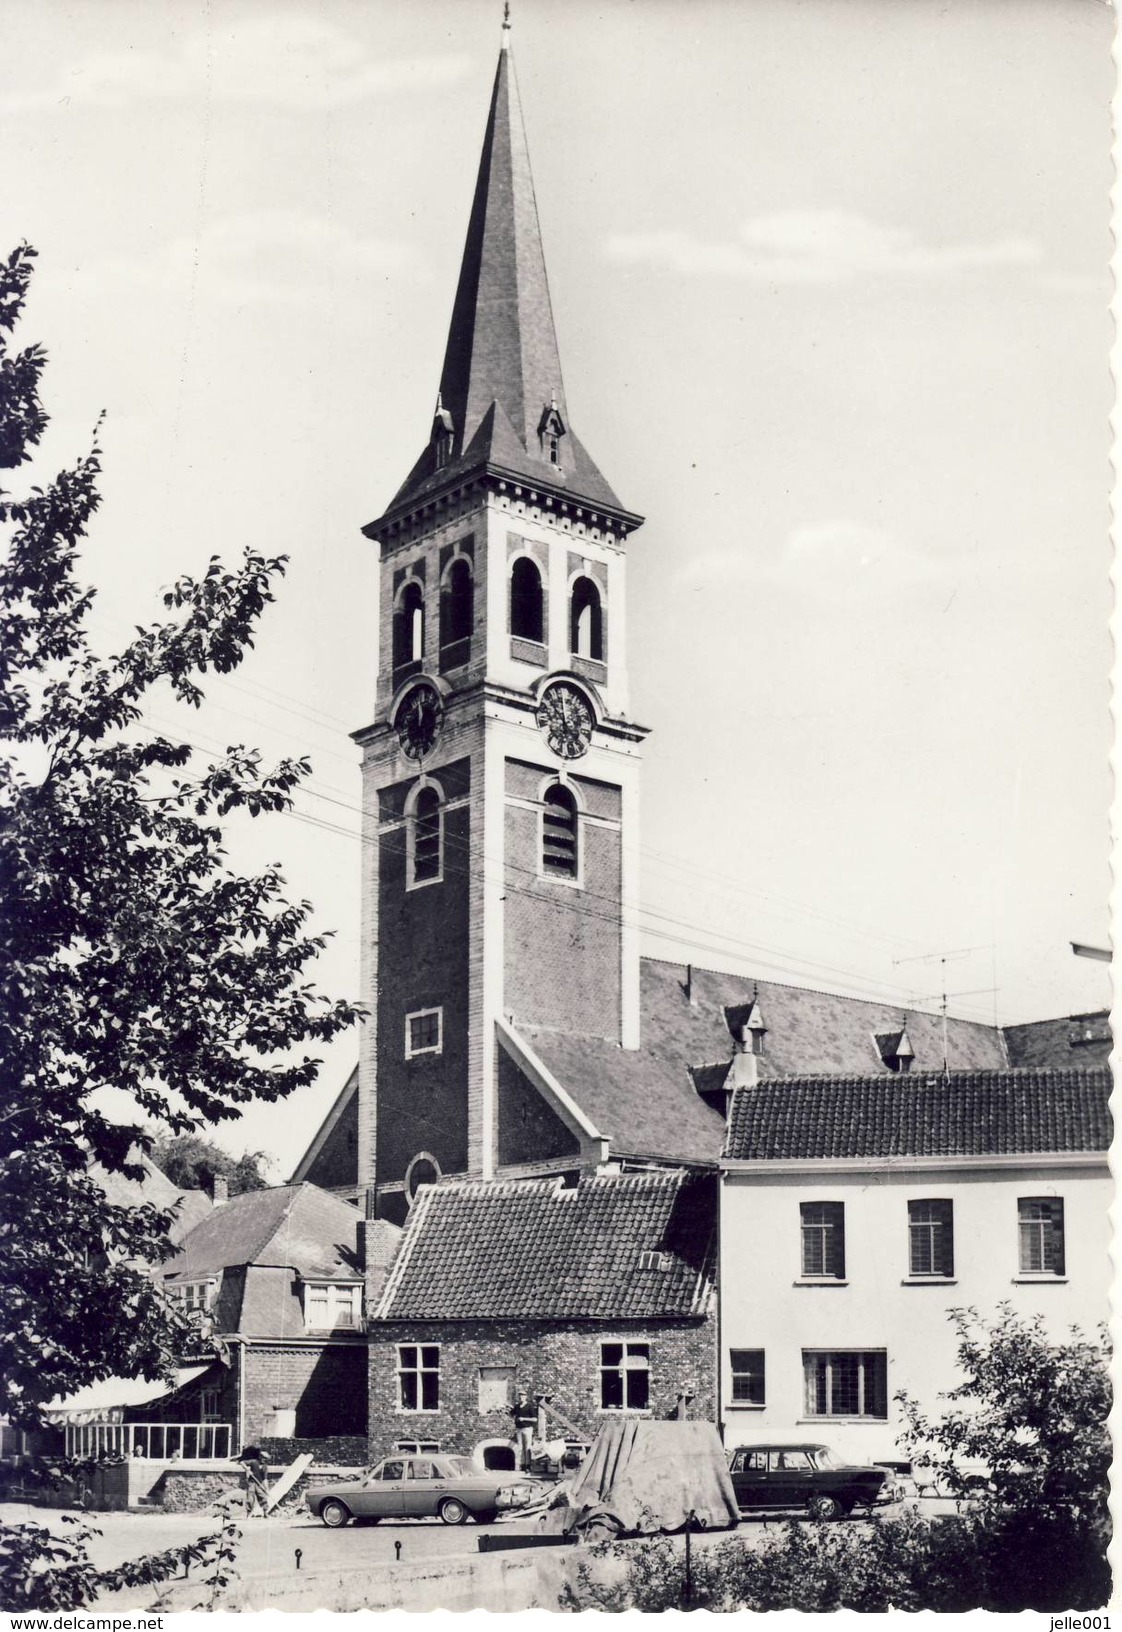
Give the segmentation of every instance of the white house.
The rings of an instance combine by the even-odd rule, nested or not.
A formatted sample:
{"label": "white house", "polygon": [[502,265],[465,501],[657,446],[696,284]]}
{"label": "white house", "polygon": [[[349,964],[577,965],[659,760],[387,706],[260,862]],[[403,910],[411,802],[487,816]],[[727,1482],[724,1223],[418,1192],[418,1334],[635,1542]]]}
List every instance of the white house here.
{"label": "white house", "polygon": [[720,1167],[721,1417],[728,1445],[820,1439],[851,1460],[897,1460],[901,1412],[893,1397],[901,1388],[937,1410],[939,1394],[959,1381],[949,1309],[967,1305],[991,1315],[1003,1301],[1024,1315],[1040,1314],[1057,1337],[1076,1324],[1089,1333],[1109,1315],[1110,1071],[1100,1068],[964,1072],[771,1080],[736,1088]]}

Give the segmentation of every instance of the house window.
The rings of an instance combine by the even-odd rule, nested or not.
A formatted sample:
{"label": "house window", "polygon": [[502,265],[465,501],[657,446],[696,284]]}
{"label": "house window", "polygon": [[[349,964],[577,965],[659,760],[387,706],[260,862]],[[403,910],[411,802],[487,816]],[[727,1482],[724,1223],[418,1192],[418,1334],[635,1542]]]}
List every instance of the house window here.
{"label": "house window", "polygon": [[802,1276],[806,1279],[845,1279],[844,1203],[838,1202],[816,1202],[800,1204],[802,1260]]}
{"label": "house window", "polygon": [[915,1277],[952,1277],[954,1273],[953,1230],[953,1203],[949,1200],[931,1199],[908,1201],[909,1241],[909,1274]]}
{"label": "house window", "polygon": [[765,1402],[765,1358],[763,1350],[732,1349],[730,1353],[731,1385],[731,1402],[737,1405],[763,1406]]}
{"label": "house window", "polygon": [[395,1441],[394,1450],[400,1454],[438,1454],[440,1450],[439,1442],[431,1441],[407,1440]]}
{"label": "house window", "polygon": [[587,576],[577,577],[573,585],[570,604],[570,650],[573,655],[597,661],[603,661],[603,623],[600,592],[596,584]]}
{"label": "house window", "polygon": [[556,466],[560,464],[559,445],[559,436],[552,434],[547,438],[549,458],[551,463]]}
{"label": "house window", "polygon": [[409,886],[440,881],[442,877],[442,850],[443,828],[442,799],[436,787],[426,786],[419,791],[414,802],[409,835]]}
{"label": "house window", "polygon": [[1019,1198],[1018,1203],[1019,1252],[1019,1270],[1022,1275],[1050,1275],[1063,1276],[1065,1272],[1064,1227],[1064,1204],[1061,1198]]}
{"label": "house window", "polygon": [[545,791],[542,825],[542,871],[545,876],[575,879],[578,875],[578,817],[576,800],[570,790],[560,784],[554,784]]}
{"label": "house window", "polygon": [[887,1419],[887,1355],[882,1351],[803,1351],[805,1413],[809,1417],[858,1417]]}
{"label": "house window", "polygon": [[438,1345],[399,1345],[398,1350],[398,1401],[400,1410],[434,1412],[440,1409],[440,1350]]}
{"label": "house window", "polygon": [[357,1330],[361,1323],[361,1286],[330,1283],[305,1283],[303,1291],[305,1327],[309,1330],[321,1331],[340,1329]]}
{"label": "house window", "polygon": [[535,562],[528,557],[520,556],[514,561],[510,583],[510,627],[512,636],[541,644],[544,639],[544,607],[541,574]]}
{"label": "house window", "polygon": [[628,1410],[643,1411],[648,1409],[650,1389],[650,1347],[648,1343],[630,1342],[603,1342],[600,1346],[600,1403],[603,1410]]}
{"label": "house window", "polygon": [[395,669],[420,663],[424,655],[424,593],[422,585],[412,578],[404,587],[395,613],[393,636]]}
{"label": "house window", "polygon": [[506,1366],[483,1366],[479,1368],[478,1385],[478,1411],[482,1414],[506,1411],[510,1407],[515,1373],[515,1368]]}
{"label": "house window", "polygon": [[205,1388],[200,1391],[200,1421],[205,1422],[221,1421],[220,1405],[221,1393],[218,1388]]}
{"label": "house window", "polygon": [[464,556],[458,556],[452,562],[443,581],[440,599],[440,645],[442,650],[470,639],[473,629],[473,580],[471,564]]}
{"label": "house window", "polygon": [[205,1313],[213,1307],[218,1284],[212,1279],[203,1280],[175,1283],[168,1286],[167,1291],[170,1297],[187,1313]]}
{"label": "house window", "polygon": [[442,1008],[433,1008],[414,1012],[406,1016],[405,1028],[405,1058],[411,1058],[424,1054],[439,1054],[442,1050]]}

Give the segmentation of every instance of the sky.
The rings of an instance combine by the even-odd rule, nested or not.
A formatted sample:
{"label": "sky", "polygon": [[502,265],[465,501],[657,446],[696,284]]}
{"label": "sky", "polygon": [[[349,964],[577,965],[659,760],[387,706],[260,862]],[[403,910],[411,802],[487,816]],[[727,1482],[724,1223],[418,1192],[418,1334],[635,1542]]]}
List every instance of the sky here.
{"label": "sky", "polygon": [[[1106,966],[1072,957],[1071,939],[1104,945],[1109,932],[1109,216],[1112,11],[1099,0],[565,0],[514,0],[512,34],[572,425],[627,507],[649,518],[628,547],[632,708],[646,725],[641,917],[647,953],[921,1007],[1007,1023],[1096,1009],[1110,1001]],[[333,939],[318,973],[331,992],[358,996],[358,756],[347,734],[371,721],[376,670],[376,552],[358,530],[385,507],[427,438],[498,46],[501,7],[490,0],[181,0],[4,0],[0,141],[6,154],[0,247],[31,240],[41,259],[19,339],[48,347],[45,402],[53,417],[36,470],[49,475],[83,452],[104,409],[104,500],[83,554],[83,574],[100,589],[92,627],[108,650],[157,612],[163,586],[247,545],[291,561],[250,660],[177,727],[206,751],[248,741],[272,758],[307,752],[314,772],[293,813],[231,832],[237,865],[275,861]],[[358,1055],[353,1034],[332,1046],[319,1082],[281,1108],[259,1107],[220,1134],[231,1150],[264,1148],[276,1180],[292,1170]],[[167,728],[180,711],[155,701],[148,724]]]}

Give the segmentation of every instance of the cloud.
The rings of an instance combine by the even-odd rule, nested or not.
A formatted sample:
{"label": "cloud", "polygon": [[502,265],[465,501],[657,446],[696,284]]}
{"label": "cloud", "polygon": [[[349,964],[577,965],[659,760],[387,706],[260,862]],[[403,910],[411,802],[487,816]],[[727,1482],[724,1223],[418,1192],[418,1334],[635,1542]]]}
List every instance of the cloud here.
{"label": "cloud", "polygon": [[468,56],[449,53],[383,60],[332,21],[282,11],[270,17],[239,19],[170,43],[167,52],[124,50],[102,53],[60,68],[50,84],[0,93],[0,110],[12,111],[68,103],[115,107],[135,102],[204,97],[246,103],[267,103],[293,109],[338,106],[371,97],[441,88],[462,79],[471,65]]}
{"label": "cloud", "polygon": [[1040,245],[1026,238],[1009,237],[978,244],[925,244],[907,229],[885,226],[842,210],[781,212],[749,219],[733,240],[703,240],[675,230],[613,235],[605,245],[609,258],[625,262],[654,263],[686,275],[716,275],[779,283],[833,283],[868,277],[936,278],[952,276],[997,266],[1035,267],[1041,257]]}
{"label": "cloud", "polygon": [[415,250],[400,241],[362,237],[338,222],[296,210],[275,209],[221,218],[207,223],[198,237],[177,236],[148,258],[95,259],[67,272],[53,270],[43,274],[43,282],[77,294],[127,294],[132,297],[147,289],[165,297],[238,304],[261,302],[294,306],[322,299],[325,285],[345,284],[352,276],[364,280],[374,274],[417,273]]}

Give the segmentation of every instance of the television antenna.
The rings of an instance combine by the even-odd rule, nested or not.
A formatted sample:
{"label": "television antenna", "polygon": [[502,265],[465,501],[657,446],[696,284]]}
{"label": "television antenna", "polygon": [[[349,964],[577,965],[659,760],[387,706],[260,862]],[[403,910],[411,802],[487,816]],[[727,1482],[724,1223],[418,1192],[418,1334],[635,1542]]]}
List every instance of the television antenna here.
{"label": "television antenna", "polygon": [[948,998],[995,993],[997,987],[971,989],[948,992],[947,965],[986,950],[987,946],[975,946],[893,959],[893,966],[914,963],[939,963],[941,975],[941,988],[938,994],[914,999],[915,1004],[939,1002],[942,1025],[943,1067],[944,1074],[949,1073],[948,1052]]}

